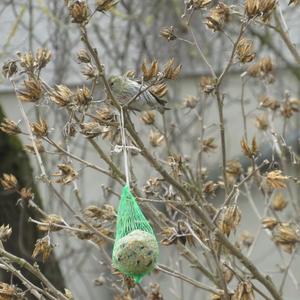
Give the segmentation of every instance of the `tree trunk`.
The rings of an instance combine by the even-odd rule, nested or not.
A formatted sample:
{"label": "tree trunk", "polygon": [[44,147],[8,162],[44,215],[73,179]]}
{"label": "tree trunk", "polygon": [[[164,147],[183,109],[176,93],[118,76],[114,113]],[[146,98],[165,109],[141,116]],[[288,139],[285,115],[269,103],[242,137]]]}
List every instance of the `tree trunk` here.
{"label": "tree trunk", "polygon": [[[36,240],[41,237],[33,224],[28,222],[29,216],[36,219],[40,217],[33,209],[21,205],[17,205],[17,202],[20,197],[16,192],[13,192],[0,190],[0,226],[3,224],[9,224],[12,228],[13,232],[11,237],[4,245],[5,249],[15,255],[22,257],[33,264],[33,260],[31,256]],[[26,187],[31,187],[34,194],[34,201],[38,206],[42,208],[42,202],[33,179],[33,171],[30,165],[29,158],[24,150],[20,141],[16,136],[10,136],[0,131],[0,177],[4,173],[12,174],[16,176],[19,188]],[[65,287],[63,277],[58,263],[53,254],[45,264],[39,262],[39,266],[41,270],[49,280],[53,283],[55,287],[61,290]],[[39,285],[38,280],[31,275],[22,270],[22,272],[31,281]],[[1,276],[3,281],[10,282],[10,275],[4,272]],[[0,106],[0,122],[2,122],[4,115]],[[19,282],[14,279],[15,283]]]}

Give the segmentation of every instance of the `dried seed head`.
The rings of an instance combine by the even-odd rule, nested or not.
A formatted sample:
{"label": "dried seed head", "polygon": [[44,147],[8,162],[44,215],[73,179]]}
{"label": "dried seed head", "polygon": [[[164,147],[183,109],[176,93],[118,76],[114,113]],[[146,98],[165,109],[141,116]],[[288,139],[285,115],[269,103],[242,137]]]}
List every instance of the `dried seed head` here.
{"label": "dried seed head", "polygon": [[42,219],[41,220],[42,223],[46,223],[44,224],[38,224],[37,228],[38,228],[39,231],[45,232],[54,231],[58,231],[62,230],[62,228],[55,225],[65,225],[65,223],[62,217],[54,214],[49,214],[51,215],[47,215],[47,217]]}
{"label": "dried seed head", "polygon": [[265,108],[269,108],[274,111],[276,111],[280,106],[279,102],[275,99],[267,96],[261,96],[260,99],[260,106]]}
{"label": "dried seed head", "polygon": [[224,208],[222,212],[218,222],[218,226],[221,232],[229,236],[232,230],[236,230],[235,229],[240,222],[241,218],[241,212],[237,205],[232,205]]}
{"label": "dried seed head", "polygon": [[92,98],[91,91],[85,86],[81,87],[83,88],[78,88],[74,96],[75,100],[77,104],[77,105],[82,106],[86,106],[91,102]]}
{"label": "dried seed head", "polygon": [[282,223],[275,228],[273,232],[273,241],[285,251],[289,253],[290,253],[294,250],[296,243],[300,243],[300,237],[295,229],[291,224],[283,223]]}
{"label": "dried seed head", "polygon": [[8,225],[4,225],[0,226],[0,241],[5,242],[9,239],[12,233],[12,228]]}
{"label": "dried seed head", "polygon": [[48,235],[43,238],[37,240],[35,246],[34,250],[32,254],[32,257],[35,258],[40,255],[42,255],[42,258],[43,262],[47,261],[53,249],[53,246],[51,245],[49,236]]}
{"label": "dried seed head", "polygon": [[[40,139],[36,139],[35,144],[38,152],[41,153],[45,152],[45,149],[43,145],[41,140]],[[24,150],[28,152],[29,153],[36,154],[35,151],[34,147],[31,145],[24,145]]]}
{"label": "dried seed head", "polygon": [[165,38],[169,41],[175,40],[177,38],[175,34],[175,31],[173,26],[169,26],[171,27],[163,27],[160,31],[160,36],[164,37]]}
{"label": "dried seed head", "polygon": [[268,121],[267,116],[266,114],[262,114],[256,117],[256,119],[255,124],[257,128],[264,131],[268,129],[269,124]]}
{"label": "dried seed head", "polygon": [[209,5],[212,1],[213,0],[190,0],[188,4],[189,9],[190,8],[197,9],[201,9]]}
{"label": "dried seed head", "polygon": [[274,81],[274,73],[273,75],[274,70],[274,66],[270,57],[263,57],[256,63],[250,66],[247,70],[247,74],[252,77],[256,78],[260,78],[264,80],[268,83],[273,83]]}
{"label": "dried seed head", "polygon": [[214,196],[215,196],[215,192],[219,186],[218,184],[213,182],[214,181],[208,181],[204,183],[203,188],[203,192],[209,195]]}
{"label": "dried seed head", "polygon": [[69,6],[69,12],[73,23],[82,23],[86,22],[89,16],[89,10],[86,1],[81,0],[77,0]]}
{"label": "dried seed head", "polygon": [[236,52],[236,54],[241,63],[248,63],[254,60],[255,56],[253,42],[248,39],[244,38],[242,38],[237,45]]}
{"label": "dried seed head", "polygon": [[18,182],[16,178],[13,174],[9,174],[3,173],[2,176],[2,178],[0,178],[0,183],[4,190],[15,190],[17,188]]}
{"label": "dried seed head", "polygon": [[43,90],[42,85],[40,81],[35,79],[30,79],[28,80],[24,80],[23,86],[21,90],[17,92],[17,96],[21,101],[28,102],[36,102],[41,98],[43,94]]}
{"label": "dried seed head", "polygon": [[177,78],[181,70],[182,66],[183,65],[180,65],[176,66],[175,63],[174,58],[170,58],[172,59],[169,59],[165,66],[164,65],[163,75],[165,79],[169,79],[173,80]]}
{"label": "dried seed head", "polygon": [[231,269],[226,266],[227,265],[223,263],[222,266],[221,265],[224,280],[226,283],[227,285],[232,279],[234,274]]}
{"label": "dried seed head", "polygon": [[16,287],[14,285],[10,285],[6,283],[2,282],[0,282],[0,299],[3,300],[8,300],[21,299],[18,295],[18,291]]}
{"label": "dried seed head", "polygon": [[147,299],[150,300],[163,300],[163,296],[160,291],[160,285],[157,283],[151,283],[150,285],[148,294]]}
{"label": "dried seed head", "polygon": [[245,3],[245,10],[248,17],[248,18],[252,18],[258,16],[260,13],[260,0],[246,0]]}
{"label": "dried seed head", "polygon": [[143,192],[147,195],[156,195],[158,194],[160,189],[161,189],[161,180],[159,178],[155,177],[150,177],[147,181],[143,188]]}
{"label": "dried seed head", "polygon": [[242,172],[242,166],[240,162],[236,160],[230,160],[226,162],[226,173],[228,181],[230,184],[231,185],[235,184],[235,183],[241,174]]}
{"label": "dried seed head", "polygon": [[91,61],[91,57],[89,53],[84,49],[81,49],[77,54],[77,58],[79,62],[84,63],[90,63]]}
{"label": "dried seed head", "polygon": [[159,131],[155,131],[151,130],[150,132],[149,139],[150,144],[154,147],[157,147],[161,145],[164,140],[164,135],[162,135]]}
{"label": "dried seed head", "polygon": [[80,132],[84,135],[89,138],[94,138],[98,136],[103,133],[103,130],[101,126],[98,122],[88,122],[86,123],[81,123],[80,126],[81,130]]}
{"label": "dried seed head", "polygon": [[38,69],[42,69],[43,68],[50,62],[51,58],[51,51],[47,49],[41,48],[39,49],[38,49],[35,55],[35,59]]}
{"label": "dried seed head", "polygon": [[98,72],[95,66],[94,66],[89,63],[90,64],[88,64],[83,68],[81,72],[82,72],[82,73],[88,80],[92,80],[98,77]]}
{"label": "dried seed head", "polygon": [[271,230],[272,230],[277,226],[279,222],[275,219],[277,218],[269,217],[265,217],[267,218],[263,218],[261,222],[264,228]]}
{"label": "dried seed head", "polygon": [[17,61],[9,61],[5,63],[4,64],[2,67],[2,72],[5,78],[9,78],[11,77],[18,72],[18,68],[16,62]]}
{"label": "dried seed head", "polygon": [[250,158],[252,158],[256,156],[257,154],[257,146],[256,139],[257,138],[253,137],[252,142],[252,146],[250,147],[247,142],[245,138],[243,136],[243,139],[241,141],[241,147],[244,154],[246,156]]}
{"label": "dried seed head", "polygon": [[45,120],[40,119],[40,121],[39,122],[31,123],[31,128],[34,135],[38,137],[42,137],[47,136],[48,132],[48,126]]}
{"label": "dried seed head", "polygon": [[142,112],[141,116],[141,120],[147,125],[151,125],[154,124],[155,120],[155,112],[153,111],[144,111],[146,112]]}
{"label": "dried seed head", "polygon": [[262,18],[261,16],[263,22],[267,22],[270,18],[272,11],[274,10],[277,3],[277,0],[260,0],[260,9],[262,16]]}
{"label": "dried seed head", "polygon": [[239,283],[234,295],[234,299],[249,300],[255,300],[255,298],[252,283],[249,281],[243,281]]}
{"label": "dried seed head", "polygon": [[204,93],[209,94],[214,90],[216,82],[212,77],[204,76],[203,75],[200,79],[200,86]]}
{"label": "dried seed head", "polygon": [[211,137],[202,141],[201,150],[206,153],[212,152],[213,150],[217,149],[218,145],[214,143],[215,139]]}
{"label": "dried seed head", "polygon": [[288,177],[282,175],[282,171],[280,170],[276,170],[268,173],[266,177],[266,182],[269,187],[273,189],[282,189],[287,187],[285,182]]}
{"label": "dried seed head", "polygon": [[56,85],[55,89],[54,90],[50,95],[50,99],[55,103],[62,107],[64,107],[70,104],[72,101],[73,95],[74,97],[73,93],[67,86],[63,85]]}
{"label": "dried seed head", "polygon": [[52,176],[57,176],[61,177],[59,179],[55,181],[56,183],[67,184],[73,181],[78,175],[78,174],[71,165],[72,164],[58,164],[57,166],[59,170],[59,172],[53,174]]}
{"label": "dried seed head", "polygon": [[96,116],[95,121],[98,121],[101,125],[101,122],[105,122],[104,123],[115,121],[115,117],[116,117],[113,111],[110,107],[106,106],[102,107],[100,107],[102,108],[96,111]]}
{"label": "dried seed head", "polygon": [[152,93],[156,96],[160,98],[164,97],[167,94],[168,90],[166,83],[159,83],[161,84],[156,84],[150,87],[150,89],[151,93]]}
{"label": "dried seed head", "polygon": [[34,194],[32,192],[31,188],[29,188],[23,187],[19,192],[20,196],[23,201],[28,202],[28,201],[33,199],[34,198]]}
{"label": "dried seed head", "polygon": [[21,133],[21,131],[17,124],[13,121],[6,118],[4,118],[0,125],[0,130],[5,133],[9,135],[16,135],[20,133]]}
{"label": "dried seed head", "polygon": [[154,60],[150,63],[152,64],[148,67],[147,68],[147,63],[148,62],[144,61],[141,67],[141,69],[143,73],[143,77],[144,81],[147,81],[157,76],[158,72],[158,61],[156,60]]}
{"label": "dried seed head", "polygon": [[208,28],[213,30],[214,31],[221,31],[226,23],[229,21],[230,11],[230,7],[221,2],[214,8],[210,10],[210,15],[206,18],[206,22],[205,22]]}
{"label": "dried seed head", "polygon": [[240,240],[243,245],[248,248],[251,246],[254,240],[254,236],[248,231],[243,231],[241,235],[240,236]]}
{"label": "dried seed head", "polygon": [[192,109],[195,108],[198,102],[198,99],[196,97],[192,96],[188,96],[186,97],[185,97],[183,101],[184,103],[184,107]]}
{"label": "dried seed head", "polygon": [[281,211],[287,206],[288,202],[282,193],[277,193],[274,197],[272,201],[272,208],[277,211]]}
{"label": "dried seed head", "polygon": [[37,64],[34,55],[33,56],[32,52],[26,52],[24,53],[17,53],[18,56],[20,61],[20,66],[24,69],[26,73],[33,74],[34,71]]}
{"label": "dried seed head", "polygon": [[116,212],[113,206],[106,204],[105,203],[102,207],[98,207],[93,205],[89,206],[88,207],[84,209],[84,214],[87,218],[96,219],[102,222],[105,221],[112,221],[116,219]]}
{"label": "dried seed head", "polygon": [[289,100],[285,101],[283,105],[282,104],[281,114],[284,118],[288,118],[292,117],[294,113],[299,112],[300,102],[300,100],[296,99],[287,99]]}
{"label": "dried seed head", "polygon": [[116,6],[119,1],[120,0],[96,0],[96,10],[102,12],[108,11],[109,10],[113,7]]}

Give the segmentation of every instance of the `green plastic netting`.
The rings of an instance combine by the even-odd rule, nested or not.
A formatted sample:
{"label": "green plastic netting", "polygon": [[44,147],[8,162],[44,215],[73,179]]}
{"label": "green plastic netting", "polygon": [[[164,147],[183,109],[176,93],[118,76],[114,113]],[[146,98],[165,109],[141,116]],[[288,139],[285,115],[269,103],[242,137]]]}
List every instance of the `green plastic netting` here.
{"label": "green plastic netting", "polygon": [[143,214],[136,200],[130,191],[128,185],[125,185],[122,191],[117,217],[116,233],[116,237],[113,249],[112,258],[112,263],[114,267],[122,273],[126,275],[134,278],[135,282],[140,282],[142,277],[152,271],[156,263],[159,253],[158,244],[155,235],[151,226]]}

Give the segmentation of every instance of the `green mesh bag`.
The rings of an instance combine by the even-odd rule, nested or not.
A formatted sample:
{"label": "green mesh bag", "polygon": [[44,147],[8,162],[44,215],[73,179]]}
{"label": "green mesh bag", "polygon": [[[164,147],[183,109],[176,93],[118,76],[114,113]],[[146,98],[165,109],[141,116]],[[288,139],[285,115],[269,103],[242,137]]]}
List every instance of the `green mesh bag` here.
{"label": "green mesh bag", "polygon": [[143,276],[151,272],[155,266],[159,252],[158,244],[152,228],[142,212],[136,200],[130,191],[128,185],[125,185],[122,191],[117,217],[116,233],[116,237],[113,249],[112,258],[113,267],[129,277],[133,277],[136,283],[140,282]]}

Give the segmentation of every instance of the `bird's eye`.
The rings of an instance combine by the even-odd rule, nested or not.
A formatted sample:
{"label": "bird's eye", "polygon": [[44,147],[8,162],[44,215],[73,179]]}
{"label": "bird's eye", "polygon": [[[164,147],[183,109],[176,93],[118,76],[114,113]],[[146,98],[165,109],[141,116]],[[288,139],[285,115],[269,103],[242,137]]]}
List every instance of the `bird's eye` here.
{"label": "bird's eye", "polygon": [[112,80],[110,83],[111,88],[113,86],[114,82]]}

